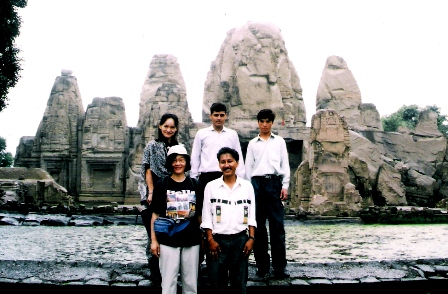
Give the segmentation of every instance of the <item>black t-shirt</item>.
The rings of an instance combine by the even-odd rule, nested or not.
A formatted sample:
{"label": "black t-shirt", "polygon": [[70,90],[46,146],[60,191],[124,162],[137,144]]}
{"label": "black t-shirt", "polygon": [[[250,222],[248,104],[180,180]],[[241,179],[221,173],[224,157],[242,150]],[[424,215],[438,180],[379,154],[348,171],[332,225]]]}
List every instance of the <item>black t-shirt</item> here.
{"label": "black t-shirt", "polygon": [[158,181],[154,187],[153,198],[151,206],[154,212],[160,216],[168,217],[182,221],[189,218],[190,224],[184,230],[171,237],[165,237],[157,236],[157,241],[161,244],[173,247],[187,247],[200,244],[201,240],[201,231],[198,219],[202,212],[204,194],[204,190],[201,184],[197,181],[187,176],[183,182],[176,182],[171,177],[167,177]]}

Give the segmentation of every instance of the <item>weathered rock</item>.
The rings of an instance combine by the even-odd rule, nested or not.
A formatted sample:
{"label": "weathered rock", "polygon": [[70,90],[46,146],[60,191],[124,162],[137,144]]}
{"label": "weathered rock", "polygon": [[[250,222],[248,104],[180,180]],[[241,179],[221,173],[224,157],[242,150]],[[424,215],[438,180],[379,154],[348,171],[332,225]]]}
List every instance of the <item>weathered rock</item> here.
{"label": "weathered rock", "polygon": [[405,187],[401,180],[401,176],[400,172],[393,167],[383,162],[378,172],[378,179],[377,188],[379,193],[379,197],[381,197],[384,199],[384,203],[389,206],[394,206],[407,205],[406,194]]}
{"label": "weathered rock", "polygon": [[361,101],[361,95],[360,90],[354,77],[343,58],[336,56],[330,56],[327,59],[318,88],[316,98],[316,111],[324,109],[331,109],[337,112],[339,115],[344,116],[350,129],[354,128],[357,129],[361,126],[361,112],[359,108]]}
{"label": "weathered rock", "polygon": [[0,197],[0,206],[12,201],[22,203],[22,202],[41,205],[44,203],[64,203],[70,205],[72,200],[67,194],[67,190],[63,187],[56,183],[54,179],[43,169],[39,168],[7,167],[0,167],[0,188],[10,192]]}
{"label": "weathered rock", "polygon": [[435,112],[431,110],[424,110],[419,114],[419,118],[418,123],[414,131],[415,136],[416,135],[430,137],[441,137],[442,133],[438,130],[437,123],[438,114]]}
{"label": "weathered rock", "polygon": [[361,112],[361,126],[365,127],[366,129],[383,131],[383,128],[381,120],[380,115],[374,104],[368,103],[362,103],[358,106]]}
{"label": "weathered rock", "polygon": [[[177,59],[169,54],[154,55],[141,92],[139,121],[136,127],[127,127],[123,100],[117,97],[95,98],[84,113],[78,85],[70,70],[63,69],[53,86],[43,118],[34,137],[22,137],[17,148],[15,167],[40,168],[47,171],[57,185],[50,183],[29,184],[24,177],[0,182],[0,201],[9,208],[18,208],[34,212],[30,205],[42,205],[46,201],[61,202],[65,210],[57,204],[49,204],[47,212],[68,212],[72,195],[78,201],[98,201],[137,204],[140,199],[140,167],[143,149],[148,141],[156,137],[160,116],[166,112],[172,112],[179,116],[180,122],[178,139],[191,151],[191,144],[197,130],[210,124],[209,107],[214,102],[224,102],[229,108],[229,119],[225,124],[238,132],[244,156],[248,141],[258,134],[256,114],[261,108],[272,108],[277,114],[272,131],[284,138],[287,144],[291,169],[290,200],[288,210],[308,214],[312,197],[316,195],[313,208],[333,215],[358,210],[360,195],[363,207],[380,203],[403,203],[403,196],[408,203],[430,206],[448,197],[448,161],[447,140],[437,129],[437,114],[431,111],[422,112],[415,130],[403,129],[396,133],[383,132],[380,117],[375,105],[362,103],[360,90],[353,75],[342,57],[328,56],[316,96],[317,124],[313,121],[311,128],[306,127],[306,115],[299,77],[288,55],[280,29],[270,23],[250,23],[230,30],[210,68],[204,88],[202,122],[193,123],[186,98],[186,89]],[[334,123],[335,115],[326,115],[323,121],[320,111],[334,111],[343,124]],[[401,181],[406,187],[405,196],[400,195],[402,187],[393,168],[401,173]],[[322,198],[326,204],[317,208]],[[61,186],[67,191],[61,196]],[[379,173],[382,166],[381,184]]]}
{"label": "weathered rock", "polygon": [[62,75],[56,78],[48,100],[46,109],[34,138],[33,147],[30,158],[26,154],[16,153],[16,160],[17,166],[37,168],[43,168],[49,173],[58,184],[66,188],[69,194],[76,193],[77,189],[78,171],[78,167],[73,160],[78,155],[79,147],[79,143],[77,133],[82,124],[82,120],[84,115],[84,110],[80,93],[78,86],[76,77],[67,74],[64,70]]}
{"label": "weathered rock", "polygon": [[[219,101],[227,105],[229,112],[229,125],[240,130],[242,138],[251,138],[257,133],[256,118],[258,111],[264,108],[269,108],[278,114],[277,120],[284,123],[284,125],[302,127],[306,125],[306,114],[299,77],[288,55],[280,29],[272,24],[248,22],[246,25],[232,29],[228,33],[215,60],[211,65],[204,88],[202,118],[203,122],[210,123],[209,110],[212,103]],[[246,129],[238,122],[245,122],[250,123]]]}
{"label": "weathered rock", "polygon": [[[351,186],[347,186],[350,182],[348,172],[350,144],[350,138],[347,126],[344,117],[339,116],[335,110],[320,110],[313,116],[312,121],[310,141],[311,146],[309,156],[308,154],[310,172],[303,170],[301,180],[308,178],[310,187],[309,200],[304,199],[304,203],[309,202],[309,212],[321,215],[339,215],[343,213],[349,214],[360,209],[360,199],[359,194],[354,193],[355,189],[345,192],[345,186],[350,190]],[[350,207],[347,206],[346,195],[350,198]],[[303,195],[303,191],[296,194]],[[302,187],[307,186],[302,182]],[[302,189],[299,185],[297,189]]]}
{"label": "weathered rock", "polygon": [[140,100],[140,111],[138,124],[133,135],[129,156],[129,165],[127,171],[127,175],[128,179],[126,189],[127,198],[124,203],[136,203],[140,202],[139,183],[141,181],[140,172],[140,167],[142,160],[143,150],[148,142],[157,137],[158,127],[161,116],[165,113],[175,113],[179,118],[178,141],[186,146],[187,150],[191,150],[192,141],[197,130],[189,110],[185,85],[176,56],[167,54],[153,55],[149,68],[141,93]]}
{"label": "weathered rock", "polygon": [[124,197],[123,192],[125,188],[125,182],[124,180],[126,172],[126,154],[128,151],[127,132],[127,124],[124,104],[122,99],[118,97],[110,97],[106,98],[94,98],[91,104],[88,105],[83,126],[82,138],[81,163],[80,187],[78,201],[113,201],[124,202]]}

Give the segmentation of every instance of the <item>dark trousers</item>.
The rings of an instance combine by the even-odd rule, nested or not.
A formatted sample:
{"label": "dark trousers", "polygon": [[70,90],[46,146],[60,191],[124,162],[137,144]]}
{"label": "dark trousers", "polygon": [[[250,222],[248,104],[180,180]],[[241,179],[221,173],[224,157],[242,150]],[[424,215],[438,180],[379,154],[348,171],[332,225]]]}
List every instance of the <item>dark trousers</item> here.
{"label": "dark trousers", "polygon": [[[201,173],[198,179],[204,189],[208,182],[209,183],[211,181],[216,179],[222,176],[222,172],[209,172],[205,173]],[[206,257],[205,259],[206,263],[207,271],[210,266],[209,261],[210,260],[207,254],[206,254],[208,250],[207,245],[208,245],[207,243],[204,249],[205,250],[201,250],[200,255],[201,257],[204,256],[204,252]]]}
{"label": "dark trousers", "polygon": [[[221,293],[244,294],[246,293],[246,287],[248,272],[248,257],[245,257],[243,250],[248,238],[246,232],[241,232],[243,233],[232,235],[223,235],[215,234],[213,237],[215,241],[219,244],[221,250],[218,254],[218,259],[212,260],[211,256],[207,254],[208,265],[209,263],[208,276],[211,289],[211,292],[216,294]],[[229,280],[231,288],[227,292],[227,287]]]}
{"label": "dark trousers", "polygon": [[148,264],[150,271],[151,275],[151,279],[156,280],[161,280],[161,277],[159,265],[159,259],[151,253],[150,249],[151,239],[151,225],[152,211],[151,206],[145,205],[146,209],[141,212],[142,221],[145,227],[148,236],[146,250],[146,255],[148,260]]}
{"label": "dark trousers", "polygon": [[208,172],[206,173],[201,173],[198,179],[199,181],[202,185],[205,189],[205,187],[209,182],[218,178],[222,176],[222,172]]}
{"label": "dark trousers", "polygon": [[[143,205],[147,208],[141,212],[142,221],[145,227],[148,236],[146,250],[146,255],[148,260],[148,264],[150,271],[152,280],[160,281],[161,277],[159,265],[159,259],[151,253],[150,247],[151,245],[151,220],[153,211],[151,206],[147,202],[141,203]],[[152,172],[152,177],[154,185],[161,179]]]}
{"label": "dark trousers", "polygon": [[286,251],[285,240],[284,217],[284,208],[280,196],[282,185],[280,178],[270,179],[259,177],[252,177],[251,182],[254,188],[256,205],[256,216],[257,226],[255,234],[256,238],[254,245],[254,255],[258,269],[268,270],[270,266],[270,257],[268,251],[268,234],[266,226],[266,220],[268,220],[271,252],[272,256],[272,264],[274,271],[282,271],[286,266]]}

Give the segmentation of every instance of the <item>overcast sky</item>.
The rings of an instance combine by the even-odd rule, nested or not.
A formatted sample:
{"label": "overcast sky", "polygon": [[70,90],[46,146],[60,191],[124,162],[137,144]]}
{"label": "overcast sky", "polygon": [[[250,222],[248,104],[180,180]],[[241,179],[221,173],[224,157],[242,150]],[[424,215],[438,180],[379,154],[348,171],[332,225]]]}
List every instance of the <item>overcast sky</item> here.
{"label": "overcast sky", "polygon": [[448,114],[448,95],[446,90],[448,79],[448,19],[445,1],[392,1],[342,1],[240,0],[214,1],[122,0],[28,0],[28,6],[18,10],[23,20],[20,37],[15,41],[23,52],[22,77],[16,87],[10,91],[8,108],[0,113],[0,136],[7,139],[7,151],[14,154],[21,136],[34,136],[44,113],[55,78],[60,75],[61,69],[70,69],[77,78],[85,110],[95,97],[119,96],[124,100],[128,125],[133,128],[138,122],[140,94],[152,57],[156,54],[172,54],[177,57],[186,84],[189,107],[195,121],[201,121],[201,108],[204,84],[211,62],[215,59],[228,31],[252,21],[272,23],[281,29],[290,60],[294,64],[301,82],[309,126],[315,107],[316,92],[327,57],[334,55],[344,58],[358,83],[364,103],[374,103],[382,116],[392,113],[404,105],[438,105],[444,114]]}

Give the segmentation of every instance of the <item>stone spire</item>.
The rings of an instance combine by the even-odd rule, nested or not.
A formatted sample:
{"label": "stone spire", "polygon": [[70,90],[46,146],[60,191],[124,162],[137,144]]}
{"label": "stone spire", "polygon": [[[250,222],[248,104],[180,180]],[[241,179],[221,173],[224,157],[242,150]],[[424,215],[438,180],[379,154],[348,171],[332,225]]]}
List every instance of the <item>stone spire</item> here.
{"label": "stone spire", "polygon": [[229,125],[239,122],[249,121],[254,122],[258,111],[264,108],[270,108],[276,112],[278,122],[292,126],[306,126],[306,114],[299,77],[288,55],[280,29],[270,23],[258,23],[248,22],[246,25],[232,29],[228,33],[215,60],[211,65],[205,85],[202,115],[203,122],[210,122],[209,115],[209,109],[211,104],[218,101],[226,104],[229,111]]}
{"label": "stone spire", "polygon": [[61,70],[61,76],[56,77],[47,105],[45,112],[37,130],[32,151],[32,157],[36,159],[40,159],[40,163],[37,167],[43,168],[48,171],[53,178],[61,185],[67,188],[70,193],[76,190],[76,182],[69,179],[75,179],[78,169],[75,163],[79,150],[79,145],[78,130],[81,128],[84,115],[84,111],[76,77],[72,76],[70,70]]}
{"label": "stone spire", "polygon": [[197,128],[193,121],[188,105],[185,83],[176,57],[168,54],[153,55],[140,96],[140,112],[137,127],[133,131],[133,137],[130,150],[128,175],[127,194],[135,194],[138,188],[138,183],[140,180],[140,167],[142,160],[143,150],[148,142],[157,137],[158,127],[161,116],[165,113],[172,113],[177,115],[179,119],[178,141],[186,146],[190,153],[193,137],[197,130]]}
{"label": "stone spire", "polygon": [[323,70],[321,79],[318,87],[316,99],[316,111],[324,109],[331,109],[336,111],[339,115],[344,116],[349,126],[361,126],[361,115],[359,107],[361,103],[361,93],[356,81],[352,73],[349,69],[344,59],[338,56],[331,56],[327,58],[325,66]]}

